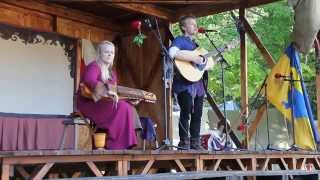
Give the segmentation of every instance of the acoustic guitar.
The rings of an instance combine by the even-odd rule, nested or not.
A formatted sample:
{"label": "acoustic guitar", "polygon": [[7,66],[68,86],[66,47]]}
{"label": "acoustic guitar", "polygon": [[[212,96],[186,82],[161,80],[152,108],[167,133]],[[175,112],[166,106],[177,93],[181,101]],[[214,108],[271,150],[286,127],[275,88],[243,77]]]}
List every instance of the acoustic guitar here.
{"label": "acoustic guitar", "polygon": [[[109,88],[113,91],[118,93],[119,99],[136,100],[140,100],[145,102],[154,103],[155,103],[157,99],[155,94],[153,93],[138,89],[130,88],[122,86],[117,86],[108,84]],[[79,87],[81,96],[91,99],[95,99],[92,97],[94,96],[90,88],[84,83],[80,83],[80,85]],[[111,99],[111,97],[106,95],[106,96],[101,97],[107,99]]]}
{"label": "acoustic guitar", "polygon": [[239,42],[239,40],[234,40],[230,42],[232,43],[227,44],[222,48],[219,49],[219,52],[215,51],[210,51],[209,53],[206,49],[202,48],[197,48],[191,52],[195,54],[193,55],[200,55],[206,58],[207,59],[206,63],[200,65],[187,61],[181,60],[176,58],[174,61],[175,62],[175,66],[181,76],[186,80],[190,82],[195,82],[199,81],[202,77],[208,65],[212,63],[214,64],[218,61],[220,60],[220,54],[225,51],[236,47],[236,46]]}

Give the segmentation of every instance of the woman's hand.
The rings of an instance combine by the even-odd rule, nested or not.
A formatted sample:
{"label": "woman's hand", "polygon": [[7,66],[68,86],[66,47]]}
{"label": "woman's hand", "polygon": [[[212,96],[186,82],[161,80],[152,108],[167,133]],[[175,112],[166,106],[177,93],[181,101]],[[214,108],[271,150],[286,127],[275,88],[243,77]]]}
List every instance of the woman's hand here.
{"label": "woman's hand", "polygon": [[108,92],[108,96],[110,96],[116,104],[118,103],[119,99],[119,97],[116,92],[112,91],[109,90]]}
{"label": "woman's hand", "polygon": [[136,105],[137,105],[142,101],[139,99],[132,99],[128,100],[129,103],[135,106]]}
{"label": "woman's hand", "polygon": [[95,102],[99,101],[100,99],[108,94],[108,90],[107,89],[104,85],[103,83],[99,82],[98,82],[93,93],[93,96],[92,96]]}

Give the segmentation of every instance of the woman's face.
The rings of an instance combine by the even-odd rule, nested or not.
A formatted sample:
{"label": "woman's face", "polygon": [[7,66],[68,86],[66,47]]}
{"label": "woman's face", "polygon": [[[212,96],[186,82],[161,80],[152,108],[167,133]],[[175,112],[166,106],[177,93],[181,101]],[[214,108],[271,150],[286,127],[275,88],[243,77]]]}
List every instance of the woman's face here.
{"label": "woman's face", "polygon": [[106,45],[102,46],[100,50],[101,50],[100,53],[100,57],[103,62],[109,64],[113,64],[113,62],[115,54],[115,50],[114,46],[110,45]]}

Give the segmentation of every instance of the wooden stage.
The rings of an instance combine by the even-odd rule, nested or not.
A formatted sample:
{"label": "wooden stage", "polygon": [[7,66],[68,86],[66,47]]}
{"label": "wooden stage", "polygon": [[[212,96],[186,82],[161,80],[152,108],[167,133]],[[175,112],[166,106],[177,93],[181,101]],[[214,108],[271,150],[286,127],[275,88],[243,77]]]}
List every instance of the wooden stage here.
{"label": "wooden stage", "polygon": [[8,180],[11,176],[14,179],[31,179],[54,178],[69,178],[86,177],[109,176],[122,176],[135,175],[131,177],[139,177],[138,175],[154,174],[161,178],[160,173],[166,173],[161,175],[163,176],[171,172],[178,172],[175,174],[196,175],[207,177],[209,172],[210,177],[220,177],[222,172],[235,173],[231,176],[238,174],[244,176],[254,176],[266,174],[284,174],[288,175],[293,174],[318,174],[320,167],[320,153],[315,152],[295,151],[265,151],[261,152],[243,151],[220,152],[197,151],[181,151],[173,150],[157,151],[119,150],[115,151],[103,150],[82,151],[66,150],[51,150],[47,151],[23,151],[1,152],[1,163],[2,167],[1,176],[1,180]]}

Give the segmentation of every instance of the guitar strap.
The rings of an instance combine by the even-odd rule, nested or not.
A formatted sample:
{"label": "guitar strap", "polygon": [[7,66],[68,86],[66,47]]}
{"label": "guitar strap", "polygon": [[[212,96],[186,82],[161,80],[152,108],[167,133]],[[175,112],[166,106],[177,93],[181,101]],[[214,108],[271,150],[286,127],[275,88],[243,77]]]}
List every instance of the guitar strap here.
{"label": "guitar strap", "polygon": [[207,95],[208,93],[208,87],[207,89],[208,85],[208,71],[205,71],[202,78],[204,89],[206,93]]}

